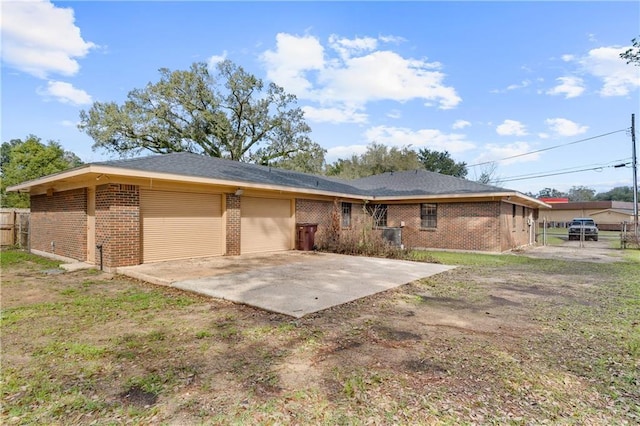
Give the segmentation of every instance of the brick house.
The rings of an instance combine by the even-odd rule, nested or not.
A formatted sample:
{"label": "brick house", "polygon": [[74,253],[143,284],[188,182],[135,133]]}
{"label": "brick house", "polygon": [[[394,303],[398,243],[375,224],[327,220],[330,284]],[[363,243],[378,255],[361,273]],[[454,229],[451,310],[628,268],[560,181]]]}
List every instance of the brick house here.
{"label": "brick house", "polygon": [[296,247],[296,223],[318,223],[317,240],[325,238],[337,213],[343,230],[356,228],[359,219],[376,210],[376,228],[398,230],[399,242],[408,248],[429,248],[499,252],[534,243],[539,208],[549,208],[545,203],[514,191],[425,171],[393,172],[350,181],[237,162],[187,153],[170,154],[94,163],[10,187],[10,191],[29,192],[31,197],[31,248],[35,253],[60,256],[98,264],[101,255],[105,269],[173,259],[290,250]]}

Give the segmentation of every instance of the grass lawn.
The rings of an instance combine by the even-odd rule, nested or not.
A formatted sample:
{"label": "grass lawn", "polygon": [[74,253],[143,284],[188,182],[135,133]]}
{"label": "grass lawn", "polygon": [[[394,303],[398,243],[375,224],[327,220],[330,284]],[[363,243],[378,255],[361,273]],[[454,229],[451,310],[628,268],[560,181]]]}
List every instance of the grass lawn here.
{"label": "grass lawn", "polygon": [[95,271],[57,273],[57,263],[16,251],[2,251],[1,256],[2,405],[1,424],[477,424],[637,424],[640,420],[640,256],[630,250],[621,263],[596,263],[527,258],[523,256],[433,252],[414,255],[444,263],[460,265],[457,269],[296,320],[285,316]]}

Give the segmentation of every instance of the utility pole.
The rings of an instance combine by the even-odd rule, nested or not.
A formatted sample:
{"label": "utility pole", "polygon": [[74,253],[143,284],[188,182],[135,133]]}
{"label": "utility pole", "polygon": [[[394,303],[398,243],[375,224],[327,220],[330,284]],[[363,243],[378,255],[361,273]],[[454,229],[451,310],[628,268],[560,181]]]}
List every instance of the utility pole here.
{"label": "utility pole", "polygon": [[636,149],[635,126],[635,114],[631,114],[631,128],[632,150],[632,158],[633,180],[633,204],[634,224],[635,236],[637,241],[639,233],[638,226],[638,193],[637,164]]}

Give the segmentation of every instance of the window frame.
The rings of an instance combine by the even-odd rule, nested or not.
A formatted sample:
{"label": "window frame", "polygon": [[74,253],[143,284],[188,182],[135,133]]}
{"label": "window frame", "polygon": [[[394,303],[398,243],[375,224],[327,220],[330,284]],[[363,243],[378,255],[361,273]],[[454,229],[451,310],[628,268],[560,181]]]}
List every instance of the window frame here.
{"label": "window frame", "polygon": [[[373,221],[373,228],[377,229],[380,228],[384,228],[388,227],[388,204],[367,204],[367,213],[372,217]],[[379,212],[379,214],[375,214]]]}
{"label": "window frame", "polygon": [[437,229],[437,221],[438,203],[420,203],[420,209],[421,229]]}
{"label": "window frame", "polygon": [[352,214],[353,208],[352,203],[348,202],[342,202],[341,205],[341,227],[344,228],[350,228],[352,223]]}

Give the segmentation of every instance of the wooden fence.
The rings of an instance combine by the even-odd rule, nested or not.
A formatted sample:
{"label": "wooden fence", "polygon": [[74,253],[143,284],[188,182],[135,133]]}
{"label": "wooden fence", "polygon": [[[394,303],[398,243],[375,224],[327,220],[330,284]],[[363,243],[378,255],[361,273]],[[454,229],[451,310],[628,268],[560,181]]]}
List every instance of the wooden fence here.
{"label": "wooden fence", "polygon": [[2,247],[13,246],[17,246],[21,248],[28,249],[29,247],[29,235],[30,213],[29,209],[14,209],[4,208],[0,210],[0,244]]}

